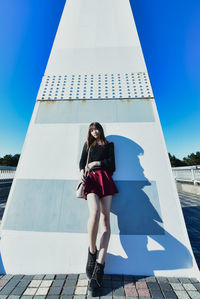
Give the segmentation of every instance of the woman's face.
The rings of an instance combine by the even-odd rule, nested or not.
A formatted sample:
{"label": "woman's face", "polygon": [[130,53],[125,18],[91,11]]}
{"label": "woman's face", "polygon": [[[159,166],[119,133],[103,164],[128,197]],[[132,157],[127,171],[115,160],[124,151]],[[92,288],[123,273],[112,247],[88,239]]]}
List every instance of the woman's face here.
{"label": "woman's face", "polygon": [[97,128],[93,128],[91,131],[91,135],[96,139],[100,137],[100,132]]}

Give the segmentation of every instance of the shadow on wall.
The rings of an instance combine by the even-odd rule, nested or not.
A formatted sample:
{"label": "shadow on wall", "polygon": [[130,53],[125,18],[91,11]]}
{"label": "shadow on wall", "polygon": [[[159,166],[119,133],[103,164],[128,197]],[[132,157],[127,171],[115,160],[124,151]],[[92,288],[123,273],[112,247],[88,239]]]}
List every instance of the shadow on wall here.
{"label": "shadow on wall", "polygon": [[[106,138],[115,143],[115,149],[116,171],[120,171],[120,181],[114,179],[119,190],[119,194],[114,195],[111,208],[111,212],[116,216],[117,225],[114,227],[118,227],[121,244],[127,257],[125,258],[108,253],[106,257],[107,268],[112,268],[112,272],[117,273],[127,273],[127,268],[133,274],[133,268],[137,269],[141,269],[141,274],[145,274],[148,268],[148,275],[155,275],[154,271],[159,270],[173,270],[187,268],[192,268],[193,264],[192,257],[188,249],[168,232],[164,229],[156,183],[155,181],[149,181],[144,175],[144,170],[140,163],[139,156],[144,154],[143,149],[138,144],[127,138],[120,136],[113,135]],[[150,236],[155,242],[159,244],[160,250],[148,250],[148,240],[147,236]],[[134,244],[131,244],[127,235],[134,235]],[[176,218],[172,220],[176,225]]]}

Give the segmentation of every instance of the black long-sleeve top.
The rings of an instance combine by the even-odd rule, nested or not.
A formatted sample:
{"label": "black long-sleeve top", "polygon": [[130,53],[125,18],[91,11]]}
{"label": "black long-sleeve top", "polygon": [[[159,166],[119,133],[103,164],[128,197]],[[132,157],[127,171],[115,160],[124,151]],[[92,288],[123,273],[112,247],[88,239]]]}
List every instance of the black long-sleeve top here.
{"label": "black long-sleeve top", "polygon": [[[100,167],[104,168],[106,171],[112,175],[116,168],[115,167],[115,162],[114,147],[114,143],[112,142],[107,143],[109,144],[104,145],[100,145],[96,144],[96,145],[91,147],[90,149],[89,156],[88,164],[91,162],[96,161],[100,161],[101,163]],[[81,169],[85,169],[85,167],[87,160],[87,156],[88,152],[86,150],[86,145],[87,147],[86,141],[83,147],[81,158],[79,164],[80,171]]]}

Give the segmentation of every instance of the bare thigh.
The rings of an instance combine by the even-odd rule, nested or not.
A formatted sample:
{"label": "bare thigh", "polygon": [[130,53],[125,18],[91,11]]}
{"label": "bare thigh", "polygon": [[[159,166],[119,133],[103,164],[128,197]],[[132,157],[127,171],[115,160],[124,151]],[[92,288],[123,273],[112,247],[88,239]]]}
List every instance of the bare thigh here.
{"label": "bare thigh", "polygon": [[87,199],[89,211],[90,215],[97,214],[95,213],[100,213],[100,205],[99,196],[97,194],[93,193],[89,193],[88,195],[87,193]]}

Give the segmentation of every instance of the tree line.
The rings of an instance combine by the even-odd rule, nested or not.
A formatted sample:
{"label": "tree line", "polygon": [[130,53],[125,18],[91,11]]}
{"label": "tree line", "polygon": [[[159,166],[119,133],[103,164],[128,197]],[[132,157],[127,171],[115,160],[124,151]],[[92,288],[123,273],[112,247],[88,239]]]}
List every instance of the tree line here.
{"label": "tree line", "polygon": [[9,154],[7,155],[3,156],[5,157],[0,157],[0,166],[17,166],[20,156],[20,154],[16,154],[14,155]]}
{"label": "tree line", "polygon": [[181,160],[175,157],[175,155],[172,156],[170,153],[168,153],[171,164],[172,167],[187,166],[200,165],[200,153],[198,150],[195,155],[195,153],[192,153],[186,157],[182,157],[184,158]]}
{"label": "tree line", "polygon": [[[196,152],[196,154],[194,153],[192,153],[186,157],[185,157],[181,160],[175,157],[175,155],[170,155],[172,154],[168,153],[170,161],[172,167],[187,166],[200,165],[200,152]],[[20,156],[20,154],[16,154],[14,155],[8,154],[10,155],[5,155],[4,157],[0,157],[0,166],[17,166]]]}

